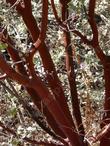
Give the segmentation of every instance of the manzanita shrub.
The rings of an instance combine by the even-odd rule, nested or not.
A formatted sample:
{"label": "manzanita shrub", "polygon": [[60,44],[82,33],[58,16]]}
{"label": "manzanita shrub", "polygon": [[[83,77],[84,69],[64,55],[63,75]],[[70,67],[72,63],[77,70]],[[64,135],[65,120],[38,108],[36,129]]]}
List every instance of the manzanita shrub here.
{"label": "manzanita shrub", "polygon": [[[28,33],[28,42],[24,42],[22,42],[26,40],[19,41],[19,46],[24,43],[26,49],[18,48],[16,45],[17,39],[14,39],[8,31],[6,27],[7,23],[5,26],[1,24],[0,33],[0,42],[1,40],[0,49],[0,69],[1,73],[0,78],[2,80],[8,80],[8,82],[13,89],[13,93],[8,86],[6,89],[12,94],[18,98],[18,100],[29,113],[32,119],[37,122],[40,127],[48,134],[52,137],[53,140],[45,140],[43,141],[34,139],[34,140],[27,137],[26,136],[21,138],[17,132],[12,128],[12,129],[1,121],[0,120],[0,125],[3,129],[11,134],[15,137],[31,144],[31,145],[54,146],[85,146],[94,145],[98,141],[100,141],[100,146],[110,146],[110,56],[105,53],[102,48],[100,44],[98,28],[99,23],[102,21],[101,17],[95,13],[95,9],[97,0],[88,0],[88,4],[85,6],[85,1],[80,1],[80,3],[77,1],[75,9],[83,8],[82,12],[83,14],[82,19],[85,18],[89,27],[89,32],[86,27],[85,32],[89,33],[90,33],[90,37],[87,37],[87,34],[81,32],[80,29],[81,21],[79,26],[75,24],[78,22],[81,16],[81,11],[77,10],[78,14],[77,12],[71,13],[71,0],[59,0],[57,6],[54,0],[48,0],[36,1],[35,3],[42,6],[41,19],[35,19],[35,14],[33,15],[32,0],[6,0],[5,4],[10,4],[7,8],[7,12],[11,11],[12,9],[16,9],[16,13],[18,14],[19,20],[22,18],[27,30],[26,34]],[[82,43],[89,48],[94,51],[102,66],[103,66],[105,83],[103,85],[105,89],[103,109],[104,113],[100,123],[101,130],[94,136],[87,138],[88,133],[85,130],[82,120],[82,116],[80,108],[80,98],[78,94],[75,69],[75,48],[73,48],[73,44],[75,37],[78,37],[80,41],[79,43]],[[63,43],[65,50],[65,69],[63,70],[67,76],[69,88],[68,89],[70,93],[71,97],[71,106],[68,105],[68,101],[66,96],[64,92],[64,88],[58,74],[60,70],[56,71],[55,64],[50,52],[52,45],[49,46],[50,41],[47,36],[52,34],[51,33],[47,35],[47,32],[51,23],[49,19],[49,12],[51,8],[53,11],[54,19],[57,20],[55,24],[62,34],[61,34],[60,38]],[[20,85],[21,85],[22,91],[26,91],[30,97],[33,102],[34,107],[30,105],[28,100],[22,97],[22,99],[13,86],[12,81],[14,81]],[[43,70],[43,74],[45,75],[45,81],[42,77],[36,64],[36,53],[38,53],[40,57]],[[4,47],[10,57],[11,63],[4,55],[3,53]],[[80,64],[82,58],[78,58],[79,64]],[[16,110],[13,108],[13,114],[16,114]],[[1,85],[6,86],[2,81]],[[78,4],[82,4],[82,7],[78,6]],[[88,94],[87,94],[89,99],[89,92]],[[84,47],[80,49],[85,49]]]}

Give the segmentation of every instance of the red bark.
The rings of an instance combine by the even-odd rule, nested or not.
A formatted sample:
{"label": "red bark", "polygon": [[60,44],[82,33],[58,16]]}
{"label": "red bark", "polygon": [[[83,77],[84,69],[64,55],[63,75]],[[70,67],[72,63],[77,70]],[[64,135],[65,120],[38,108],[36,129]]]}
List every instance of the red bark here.
{"label": "red bark", "polygon": [[[57,123],[59,127],[65,134],[68,138],[69,139],[72,146],[80,146],[80,141],[77,133],[75,132],[74,131],[74,127],[73,129],[74,124],[72,120],[72,118],[69,111],[62,87],[56,73],[54,66],[47,48],[46,48],[45,44],[41,43],[40,48],[39,46],[39,51],[41,55],[44,65],[44,67],[47,71],[48,70],[47,78],[49,82],[51,88],[56,99],[52,96],[47,88],[37,75],[32,77],[32,79],[30,79],[27,77],[18,73],[13,69],[4,61],[2,57],[1,56],[0,63],[1,69],[12,79],[23,85],[27,87],[33,88],[40,97],[45,105],[46,105],[48,109],[54,118]],[[35,18],[30,14],[31,15],[27,15],[31,17],[27,17],[26,12],[29,12],[28,9],[20,7],[22,5],[18,5],[17,9],[23,17],[26,25],[27,25],[33,37],[35,33],[35,38],[39,32],[39,30],[36,31],[38,32],[35,32],[35,28],[34,27],[33,35],[32,33],[30,25],[30,20],[29,18]],[[60,93],[59,95],[54,92],[56,88],[56,86],[58,86],[61,92],[58,93]],[[31,65],[33,65],[32,60],[29,60],[29,69],[32,69],[34,71]],[[50,76],[50,72],[51,74],[53,71],[53,77]],[[76,139],[76,141],[73,141],[73,139]],[[33,22],[31,22],[31,23],[34,26]],[[31,19],[34,20],[35,23],[35,19]],[[32,73],[34,73],[33,71]],[[54,80],[53,78],[54,76]],[[26,5],[25,6],[26,8]]]}
{"label": "red bark", "polygon": [[[46,115],[47,121],[51,127],[55,132],[57,134],[61,136],[61,137],[65,137],[65,136],[62,131],[61,131],[57,125],[57,124],[52,116],[45,105],[43,103],[43,109],[45,117]],[[25,87],[27,91],[31,97],[35,105],[38,107],[40,111],[42,110],[41,107],[41,102],[42,102],[40,97],[39,97],[37,93],[34,89],[27,87]],[[17,62],[21,60],[21,58],[19,56],[18,51],[11,47],[8,47],[7,49],[10,55],[14,62]],[[27,76],[27,73],[24,67],[23,63],[19,63],[21,64],[17,64],[16,67],[16,68],[19,73],[24,75]]]}
{"label": "red bark", "polygon": [[[61,86],[60,82],[56,74],[56,73],[53,62],[52,61],[49,53],[47,48],[46,47],[44,43],[41,48],[42,48],[42,51],[41,55],[44,60],[44,68],[47,65],[49,71],[45,70],[48,72],[47,77],[51,81],[51,85],[53,89],[53,93],[56,94],[54,95],[60,99],[60,103],[62,99],[62,107],[66,108],[68,110],[68,114],[70,114],[68,109],[67,108],[66,100],[65,99],[65,103],[63,106],[63,102],[62,98],[66,98],[64,96],[63,90]],[[29,1],[26,5],[25,9],[22,9],[20,5],[17,6],[18,13],[19,12],[22,16],[23,18],[25,23],[29,29],[31,33],[33,39],[35,42],[38,38],[40,34],[40,32],[37,26],[36,20],[35,19],[32,14],[31,5],[31,4]],[[51,114],[49,113],[48,109],[44,106],[45,111],[44,113],[48,120],[49,124],[55,132],[59,135],[63,137],[65,137],[65,136],[61,130],[60,130]],[[41,102],[41,100],[38,95],[34,90],[30,88],[26,88],[28,92],[31,96],[34,102],[38,107],[39,109],[39,105]],[[17,50],[12,50],[12,48],[8,48],[9,54],[10,54],[12,58],[15,62],[20,60],[20,59],[16,51]],[[17,65],[17,67],[19,72],[26,75],[25,69],[24,68],[22,64],[23,63]],[[45,32],[43,32],[41,36],[44,38],[45,38]],[[56,88],[59,88],[59,92],[57,94],[56,92]],[[54,69],[53,76],[49,75]],[[9,1],[12,5],[15,1]],[[55,82],[53,85],[53,81],[54,75],[55,77],[54,82]],[[47,54],[47,56],[45,57],[42,55]],[[42,28],[44,31],[43,25]],[[46,24],[43,22],[42,22],[42,23]],[[59,83],[57,81],[58,79]],[[71,119],[70,115],[68,118],[70,117]],[[43,18],[45,17],[44,15]],[[44,45],[44,50],[43,48]],[[28,10],[27,8],[28,6]],[[28,12],[28,16],[27,14]],[[47,61],[49,62],[46,62]],[[55,72],[55,75],[54,74]],[[61,95],[58,95],[59,94]],[[72,123],[72,120],[71,121]]]}
{"label": "red bark", "polygon": [[[59,103],[62,108],[63,112],[64,112],[66,117],[68,117],[69,120],[72,125],[74,126],[74,124],[69,111],[66,99],[64,93],[61,83],[57,75],[54,64],[49,53],[49,51],[45,44],[46,43],[42,43],[42,45],[38,47],[40,55],[42,59],[43,65],[47,74],[47,80],[55,97]],[[29,31],[30,32],[34,42],[38,39],[40,31],[39,30],[37,26],[37,24],[35,18],[30,14],[31,15],[22,15],[24,21]],[[56,93],[56,88],[60,89],[58,90],[60,91]],[[29,14],[28,11],[26,12]]]}
{"label": "red bark", "polygon": [[[48,49],[45,43],[48,19],[48,0],[42,1],[43,6],[42,7],[42,17],[41,30],[38,29],[37,23],[32,13],[31,0],[24,0],[24,4],[20,1],[18,4],[16,0],[6,0],[13,5],[16,3],[16,8],[18,12],[22,17],[30,33],[34,43],[34,45],[28,53],[24,56],[28,65],[27,66],[30,74],[28,74],[24,66],[23,62],[15,65],[16,69],[15,70],[10,66],[6,62],[0,53],[0,68],[8,77],[22,85],[23,85],[31,96],[35,105],[41,110],[41,102],[43,102],[43,110],[48,122],[56,134],[64,138],[68,138],[67,144],[63,139],[64,145],[71,146],[80,146],[85,144],[80,140],[80,135],[85,134],[82,122],[80,111],[77,91],[76,86],[74,68],[73,59],[72,54],[71,37],[69,32],[67,32],[67,28],[65,23],[63,23],[68,17],[68,4],[71,0],[60,0],[62,8],[62,20],[58,17],[57,12],[55,8],[54,1],[52,0],[51,1],[55,17],[60,25],[64,31],[64,43],[66,51],[66,65],[71,94],[72,98],[73,110],[73,115],[75,116],[77,125],[80,134],[77,133],[72,117],[70,113],[61,83],[57,75],[54,64],[52,60]],[[98,37],[98,31],[96,23],[94,19],[96,0],[90,0],[89,2],[88,17],[88,21],[90,25],[93,34],[93,38],[89,41],[86,36],[82,35],[81,33],[76,30],[72,31],[77,34],[83,41],[85,43],[92,46],[96,54],[102,63],[104,68],[105,88],[104,108],[104,112],[102,128],[110,122],[110,106],[109,102],[110,98],[110,56],[106,56],[103,51],[100,47]],[[48,82],[50,88],[52,92],[49,90],[36,73],[34,68],[33,59],[34,55],[37,50],[39,51],[42,61],[46,74],[46,78]],[[100,146],[110,146],[110,134],[109,129],[104,136],[98,134],[97,141],[101,136],[100,142]],[[13,48],[13,44],[9,44],[8,51],[12,58],[13,62],[22,61],[17,51]],[[30,80],[29,75],[33,76]],[[9,43],[11,38],[8,38]],[[5,75],[1,77],[6,77]]]}
{"label": "red bark", "polygon": [[[64,33],[63,37],[65,49],[66,55],[66,66],[68,78],[69,84],[70,85],[71,99],[73,111],[73,115],[75,118],[79,134],[81,135],[82,139],[82,145],[84,145],[83,141],[84,139],[85,131],[84,133],[84,128],[82,123],[82,119],[80,111],[79,101],[78,99],[78,95],[77,91],[75,78],[76,78],[74,70],[74,64],[73,60],[74,62],[73,49],[71,43],[71,36],[69,30],[65,31],[64,29]],[[62,17],[62,21],[65,22],[68,18],[68,5],[62,3],[61,6]]]}

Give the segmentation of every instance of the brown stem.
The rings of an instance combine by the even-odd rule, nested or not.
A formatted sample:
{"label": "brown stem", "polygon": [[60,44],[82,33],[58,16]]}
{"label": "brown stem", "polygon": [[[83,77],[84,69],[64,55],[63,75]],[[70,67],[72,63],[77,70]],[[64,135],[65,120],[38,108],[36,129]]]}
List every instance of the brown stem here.
{"label": "brown stem", "polygon": [[41,3],[43,3],[42,10],[42,17],[41,30],[39,35],[39,39],[38,37],[37,40],[34,44],[35,48],[33,49],[32,54],[34,55],[37,50],[41,44],[42,43],[44,42],[46,35],[48,20],[48,0],[46,0]]}
{"label": "brown stem", "polygon": [[89,18],[88,21],[91,27],[93,35],[93,38],[91,42],[92,44],[90,45],[94,48],[94,52],[95,51],[97,56],[98,56],[101,61],[103,61],[103,59],[105,56],[105,55],[101,49],[99,45],[98,34],[98,30],[97,25],[95,19],[95,15],[94,17],[95,11],[94,13],[95,9],[96,0],[90,0],[89,3],[89,10],[88,14]]}
{"label": "brown stem", "polygon": [[53,13],[57,22],[59,25],[60,26],[64,29],[66,30],[67,29],[66,24],[65,26],[58,15],[58,13],[55,6],[54,0],[51,0],[52,10],[53,8]]}
{"label": "brown stem", "polygon": [[94,18],[96,17],[94,17],[95,11],[94,13],[95,9],[96,0],[90,0],[89,3],[89,9],[88,16],[89,16],[88,20],[92,30],[93,34],[93,42],[95,46],[98,46],[99,45],[98,38],[98,31],[96,23]]}
{"label": "brown stem", "polygon": [[[77,125],[79,132],[79,133],[82,137],[82,143],[83,143],[85,132],[84,133],[84,128],[82,123],[82,119],[80,110],[78,96],[77,91],[75,77],[76,79],[74,69],[73,56],[71,43],[71,39],[70,32],[64,31],[64,37],[63,35],[64,40],[64,44],[66,52],[66,66],[68,77],[70,87],[71,97],[73,112],[73,116],[75,117]],[[66,5],[62,5],[62,19],[64,22],[67,18],[68,20],[68,6]]]}

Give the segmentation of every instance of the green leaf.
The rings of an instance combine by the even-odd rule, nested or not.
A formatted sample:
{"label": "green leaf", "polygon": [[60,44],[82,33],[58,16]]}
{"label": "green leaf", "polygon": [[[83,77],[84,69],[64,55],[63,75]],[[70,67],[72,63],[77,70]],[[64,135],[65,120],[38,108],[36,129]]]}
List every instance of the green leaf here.
{"label": "green leaf", "polygon": [[5,43],[0,42],[0,50],[5,50],[7,48],[7,44]]}
{"label": "green leaf", "polygon": [[17,109],[14,107],[9,110],[9,115],[13,117],[15,117],[17,113]]}
{"label": "green leaf", "polygon": [[11,142],[13,146],[19,146],[20,144],[21,143],[17,140],[15,139]]}

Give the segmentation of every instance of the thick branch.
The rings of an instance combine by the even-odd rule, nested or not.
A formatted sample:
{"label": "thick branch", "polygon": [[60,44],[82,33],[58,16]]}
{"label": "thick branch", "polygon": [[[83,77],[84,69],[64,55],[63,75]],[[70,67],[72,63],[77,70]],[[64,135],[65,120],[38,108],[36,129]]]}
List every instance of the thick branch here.
{"label": "thick branch", "polygon": [[103,62],[103,60],[105,57],[105,55],[99,45],[98,36],[98,31],[97,24],[96,23],[94,13],[95,15],[95,8],[96,0],[91,0],[89,1],[89,5],[88,20],[92,30],[93,36],[93,38],[91,42],[93,43],[91,44],[95,51],[100,60]]}
{"label": "thick branch", "polygon": [[[72,127],[69,121],[65,116],[61,109],[61,108],[55,99],[53,99],[53,97],[50,93],[46,87],[42,82],[39,77],[35,77],[37,78],[33,80],[29,80],[25,77],[20,75],[13,70],[4,60],[1,54],[0,57],[0,67],[2,70],[2,71],[6,72],[9,77],[14,80],[21,84],[25,85],[30,86],[35,89],[35,90],[39,95],[44,103],[46,105],[53,116],[60,128],[70,140],[72,144],[72,146],[76,146],[73,143],[73,138],[78,139],[78,135],[74,132],[73,133]],[[78,146],[80,146],[79,141],[76,141],[77,145]]]}
{"label": "thick branch", "polygon": [[[68,118],[68,120],[69,118],[72,125],[73,123],[69,110],[68,109],[68,107],[67,102],[65,97],[64,92],[62,88],[62,86],[58,78],[53,62],[49,53],[49,51],[45,44],[43,43],[39,48],[39,52],[41,56],[43,64],[47,74],[47,79],[50,86],[54,95],[55,95],[55,97],[58,101],[60,105],[61,106],[63,111]],[[22,16],[25,23],[29,31],[30,32],[34,42],[38,39],[40,31],[39,31],[35,18],[34,19],[33,15],[30,15],[26,16],[28,15],[23,16],[25,15]],[[56,88],[58,88],[59,92],[56,93]]]}
{"label": "thick branch", "polygon": [[64,29],[66,30],[66,28],[67,30],[66,25],[64,25],[60,18],[59,19],[58,13],[55,6],[54,0],[51,0],[51,3],[54,15],[56,20],[59,25],[60,26]]}
{"label": "thick branch", "polygon": [[[73,57],[71,42],[71,39],[70,32],[64,31],[64,44],[66,52],[66,66],[68,77],[70,87],[71,97],[72,102],[73,114],[74,118],[75,116],[77,127],[78,129],[80,134],[84,136],[82,138],[84,139],[85,132],[84,131],[84,127],[83,127],[81,115],[80,110],[78,97],[76,85],[75,76],[74,68]],[[64,4],[62,6],[61,4],[62,14],[62,21],[64,21],[68,19],[68,6]],[[83,139],[82,142],[83,144]]]}
{"label": "thick branch", "polygon": [[[52,128],[57,134],[62,136],[63,138],[64,136],[59,128],[58,128],[56,123],[52,116],[48,110],[46,106],[43,105],[43,108],[44,114],[46,117],[49,124]],[[27,87],[26,88],[27,92],[30,94],[32,99],[34,103],[39,109],[41,111],[42,111],[41,106],[41,100],[37,93],[34,89]],[[32,76],[32,77],[36,77],[36,72],[35,74],[34,66],[32,61],[33,61],[31,57],[29,56],[26,58],[28,59],[27,63],[29,63],[29,69]],[[20,74],[27,75],[27,74],[24,68],[23,64],[18,64],[17,66],[16,64],[17,70]],[[17,54],[15,54],[19,52],[17,52],[17,50],[13,50],[13,48],[10,48],[10,50],[9,49],[8,47],[8,51],[12,51],[11,56],[13,52],[13,55],[12,57],[14,60],[15,61],[16,61],[20,59],[18,54]],[[14,51],[16,51],[16,53],[14,54]]]}
{"label": "thick branch", "polygon": [[[41,31],[39,37],[37,40],[34,44],[35,45],[35,48],[34,47],[35,51],[34,52],[36,52],[36,49],[38,49],[39,46],[40,46],[40,44],[44,42],[46,36],[46,31],[47,31],[47,24],[48,24],[48,0],[43,1],[43,6],[42,6],[42,23],[41,23]],[[36,49],[35,49],[36,48]]]}
{"label": "thick branch", "polygon": [[[49,124],[55,132],[57,134],[63,137],[65,137],[64,135],[59,128],[56,123],[54,119],[48,110],[46,106],[43,105],[43,111],[45,112],[43,112],[46,117],[47,120]],[[9,54],[14,62],[22,61],[21,60],[21,58],[20,58],[18,50],[14,49],[14,44],[11,38],[8,35],[8,39],[7,41],[8,47],[7,49]],[[29,87],[26,87],[24,86],[31,97],[34,103],[39,109],[40,111],[42,110],[41,107],[41,100],[36,91],[33,89]],[[34,74],[36,74],[34,68],[33,62],[32,58],[33,60],[32,56],[29,55],[31,54],[27,54],[28,56],[26,57],[27,61],[28,59],[27,64],[29,63],[29,68],[30,72],[33,77],[37,75]],[[16,64],[16,68],[17,72],[23,75],[27,76],[27,71],[25,70],[24,63],[22,62],[18,64]],[[7,35],[7,32],[6,33]]]}
{"label": "thick branch", "polygon": [[93,41],[92,39],[94,47],[99,46],[98,37],[98,31],[96,23],[94,14],[95,14],[94,10],[95,12],[95,6],[96,0],[90,0],[89,2],[89,6],[88,19],[89,22],[93,33]]}
{"label": "thick branch", "polygon": [[3,54],[0,54],[0,67],[3,72],[7,74],[8,77],[20,83],[21,84],[22,84],[27,87],[28,85],[29,87],[30,81],[27,77],[20,74],[15,71],[12,67],[8,65],[4,59],[5,58],[1,55]]}
{"label": "thick branch", "polygon": [[[54,66],[47,48],[46,47],[44,43],[40,48],[39,46],[39,51],[42,58],[44,64],[44,68],[48,71],[48,78],[47,78],[51,86],[53,92],[53,94],[57,86],[60,90],[61,91],[57,94],[58,95],[54,94],[56,99],[54,101],[52,96],[47,89],[43,84],[39,78],[37,76],[36,80],[31,80],[31,85],[39,95],[42,99],[55,119],[60,128],[70,140],[73,146],[76,145],[73,143],[73,139],[78,138],[78,135],[74,132],[72,132],[72,125],[73,127],[72,119],[69,112],[65,98],[62,88],[62,87],[57,76]],[[28,27],[31,32],[32,36],[36,37],[35,40],[35,42],[38,36],[39,31],[36,23],[34,17],[30,17],[31,15],[30,14],[28,18],[26,14],[24,19],[24,14],[23,17],[23,18],[28,26],[30,27]],[[79,142],[80,141],[77,141],[75,142],[77,146],[80,145]],[[32,23],[30,20],[30,18],[31,18],[32,21],[33,19],[35,23]],[[50,74],[53,73],[53,75],[51,78]],[[38,85],[36,88],[36,83],[38,83]],[[31,29],[30,26],[32,26],[33,27]],[[36,26],[35,29],[33,26]],[[61,126],[63,125],[64,127]],[[57,102],[56,100],[57,98]],[[66,127],[68,128],[65,128]]]}
{"label": "thick branch", "polygon": [[88,45],[91,45],[92,44],[90,40],[86,39],[88,38],[80,32],[76,30],[71,31],[73,32],[78,36],[79,36],[84,43]]}

